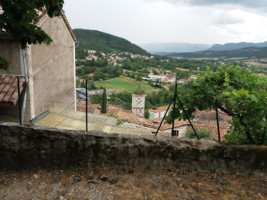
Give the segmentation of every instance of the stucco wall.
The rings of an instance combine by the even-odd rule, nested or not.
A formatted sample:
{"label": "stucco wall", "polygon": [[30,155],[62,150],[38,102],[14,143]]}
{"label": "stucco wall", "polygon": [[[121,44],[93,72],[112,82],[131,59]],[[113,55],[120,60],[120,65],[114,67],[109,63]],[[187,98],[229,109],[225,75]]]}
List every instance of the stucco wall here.
{"label": "stucco wall", "polygon": [[18,43],[13,40],[9,39],[5,36],[2,36],[0,33],[0,56],[1,56],[10,60],[11,64],[10,65],[9,71],[0,70],[0,74],[11,74],[20,75],[24,75],[22,71],[21,58],[20,47],[19,43]]}
{"label": "stucco wall", "polygon": [[[187,125],[183,125],[185,126],[182,126],[174,128],[174,130],[178,130],[179,132],[178,138],[185,137],[185,136],[187,129]],[[172,129],[168,129],[170,130],[166,130],[163,132],[168,133],[171,135]]]}
{"label": "stucco wall", "polygon": [[27,111],[32,113],[31,118],[38,116],[41,113],[49,109],[57,107],[71,110],[75,110],[75,69],[74,65],[75,59],[75,44],[62,18],[58,17],[52,18],[47,17],[46,19],[41,20],[42,22],[40,26],[54,41],[49,45],[41,44],[43,45],[31,45],[28,51],[29,58],[28,63],[29,67],[30,95],[30,102],[28,102],[28,108],[32,109]]}
{"label": "stucco wall", "polygon": [[255,172],[267,173],[267,149],[254,146],[232,146],[220,145],[214,141],[204,140],[199,141],[195,140],[166,137],[143,136],[108,134],[98,131],[85,133],[80,131],[66,131],[54,129],[47,129],[39,127],[29,127],[7,124],[0,124],[0,169],[13,170],[45,168],[47,169],[80,167],[87,168],[103,166],[155,166],[169,169],[186,168],[192,168],[213,170],[234,171],[246,172],[250,173]]}

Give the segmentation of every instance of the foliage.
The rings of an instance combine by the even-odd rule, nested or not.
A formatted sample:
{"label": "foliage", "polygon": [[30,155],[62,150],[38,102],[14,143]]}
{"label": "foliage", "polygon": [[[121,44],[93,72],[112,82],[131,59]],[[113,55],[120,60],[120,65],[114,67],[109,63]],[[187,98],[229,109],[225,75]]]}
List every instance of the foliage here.
{"label": "foliage", "polygon": [[131,110],[132,102],[131,103],[132,95],[131,93],[123,92],[122,93],[114,94],[110,95],[109,104],[116,105],[120,105],[125,110]]}
{"label": "foliage", "polygon": [[150,118],[150,114],[148,110],[145,110],[145,111],[144,115],[146,119],[149,119]]}
{"label": "foliage", "polygon": [[9,65],[10,65],[10,61],[9,60],[4,58],[0,56],[0,70],[2,70],[2,69],[6,71],[8,71]]}
{"label": "foliage", "polygon": [[[203,138],[211,138],[211,132],[206,130],[202,128],[201,128],[197,130],[196,130],[198,135],[200,139]],[[191,138],[196,138],[196,136],[193,130],[191,129],[192,130],[188,130],[185,135],[186,137]]]}
{"label": "foliage", "polygon": [[101,113],[107,113],[107,99],[106,90],[105,87],[102,95],[101,104],[101,111],[100,109]]}
{"label": "foliage", "polygon": [[95,61],[96,60],[87,61],[81,62],[83,61],[78,61],[77,64],[78,66],[82,65],[86,65],[81,68],[77,69],[76,70],[76,75],[80,77],[84,77],[84,78],[88,77],[87,74],[92,73],[94,73],[94,75],[93,79],[96,81],[109,79],[113,78],[118,77],[121,75],[122,75],[122,70],[120,67],[116,66],[108,66],[108,64],[106,60],[104,59],[105,60],[101,60]]}
{"label": "foliage", "polygon": [[102,96],[104,95],[98,94],[94,95],[93,94],[91,101],[92,104],[101,104],[102,100]]}
{"label": "foliage", "polygon": [[179,87],[178,91],[184,91],[180,94],[180,98],[183,103],[186,113],[182,108],[181,103],[176,113],[176,118],[182,119],[186,119],[186,115],[191,118],[194,118],[193,114],[197,109],[202,110],[218,108],[228,115],[232,117],[230,130],[229,134],[238,135],[242,139],[241,135],[245,135],[247,139],[245,142],[260,144],[263,138],[264,128],[266,125],[265,119],[267,111],[266,101],[267,93],[267,79],[254,74],[250,69],[245,69],[238,66],[231,65],[229,66],[220,66],[215,73],[208,69],[203,75],[199,75],[197,80],[192,80],[187,84]]}
{"label": "foliage", "polygon": [[[163,89],[159,91],[155,91],[151,93],[147,93],[145,104],[145,108],[148,109],[150,109],[154,107],[164,106],[170,103],[170,91],[165,89]],[[132,98],[132,94],[127,92],[121,92],[123,93],[114,94],[110,95],[110,98],[109,103],[113,105],[118,105],[122,106],[123,109],[127,110],[131,110],[131,106],[132,106],[130,99]],[[97,103],[97,98],[95,98],[94,102]],[[98,100],[100,103],[99,99]]]}
{"label": "foliage", "polygon": [[47,13],[50,17],[59,16],[61,12],[64,2],[64,0],[26,0],[22,1],[8,0],[0,0],[0,5],[4,11],[4,13],[0,15],[0,30],[4,30],[12,35],[14,39],[20,43],[22,49],[25,49],[27,44],[35,44],[40,43],[51,44],[52,40],[41,28],[36,25],[39,19],[38,12],[42,12],[45,7]]}
{"label": "foliage", "polygon": [[[79,88],[86,88],[86,82],[84,78],[83,80],[77,79],[76,82],[76,87]],[[87,89],[90,90],[97,89],[96,85],[95,87],[94,81],[90,80],[88,80],[87,83]],[[87,79],[89,79],[89,77],[84,77]]]}
{"label": "foliage", "polygon": [[140,86],[140,84],[139,84],[137,89],[134,93],[134,94],[141,95],[145,94],[145,92]]}
{"label": "foliage", "polygon": [[147,53],[146,51],[134,44],[122,38],[98,31],[90,30],[79,29],[75,29],[73,30],[77,38],[81,45],[79,46],[77,50],[85,48],[104,52],[104,53],[115,52],[131,52],[137,54],[146,55]]}

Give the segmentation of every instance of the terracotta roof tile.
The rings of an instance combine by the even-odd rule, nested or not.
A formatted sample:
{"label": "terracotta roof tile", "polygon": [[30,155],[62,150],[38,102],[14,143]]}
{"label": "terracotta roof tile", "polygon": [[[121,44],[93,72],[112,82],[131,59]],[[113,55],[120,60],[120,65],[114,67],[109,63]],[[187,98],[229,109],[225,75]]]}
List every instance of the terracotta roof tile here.
{"label": "terracotta roof tile", "polygon": [[[154,113],[166,111],[168,107],[168,104],[167,106],[163,106],[151,109],[149,109],[149,111]],[[172,105],[169,110],[170,112],[172,109]]]}
{"label": "terracotta roof tile", "polygon": [[[17,78],[16,76],[6,75],[0,75],[0,106],[14,107],[16,105],[18,98]],[[20,93],[22,93],[24,87],[23,84],[25,81],[24,77],[20,77]]]}

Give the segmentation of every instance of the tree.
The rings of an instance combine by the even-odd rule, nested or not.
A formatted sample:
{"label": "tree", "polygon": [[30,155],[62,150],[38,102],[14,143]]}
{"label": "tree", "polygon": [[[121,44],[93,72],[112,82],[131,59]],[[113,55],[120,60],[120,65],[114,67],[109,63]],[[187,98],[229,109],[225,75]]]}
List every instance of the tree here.
{"label": "tree", "polygon": [[[238,142],[245,143],[256,143],[258,144],[262,142],[264,135],[264,127],[266,127],[267,99],[267,82],[266,77],[261,77],[254,73],[249,69],[242,68],[238,66],[231,65],[227,66],[220,66],[215,73],[208,69],[203,75],[199,75],[197,80],[192,80],[187,84],[180,86],[178,90],[181,101],[183,104],[186,112],[183,111],[181,103],[179,105],[176,112],[176,118],[182,119],[186,120],[187,116],[194,119],[193,113],[198,109],[200,110],[213,109],[217,108],[232,117],[230,130],[229,132],[229,136],[225,136],[226,140],[236,135],[239,139]],[[171,121],[170,117],[167,121]]]}
{"label": "tree", "polygon": [[107,113],[107,99],[106,90],[105,87],[102,95],[101,106],[101,113]]}
{"label": "tree", "polygon": [[144,115],[146,119],[149,119],[150,118],[150,114],[148,110],[145,110],[145,111]]}
{"label": "tree", "polygon": [[52,40],[41,28],[36,25],[39,19],[39,13],[45,11],[50,17],[59,16],[61,12],[64,2],[64,0],[26,0],[22,1],[8,0],[0,0],[0,5],[4,11],[4,13],[0,15],[0,30],[4,30],[12,35],[13,38],[21,44],[21,48],[25,49],[27,44],[35,44],[40,43],[51,44]]}

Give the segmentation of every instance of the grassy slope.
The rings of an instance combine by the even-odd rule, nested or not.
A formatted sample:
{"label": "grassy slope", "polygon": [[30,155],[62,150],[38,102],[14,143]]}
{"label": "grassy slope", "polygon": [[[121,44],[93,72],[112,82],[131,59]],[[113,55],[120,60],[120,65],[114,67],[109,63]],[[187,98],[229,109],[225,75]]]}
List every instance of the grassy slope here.
{"label": "grassy slope", "polygon": [[97,82],[96,85],[98,87],[102,86],[103,87],[107,89],[114,89],[131,93],[135,92],[138,88],[139,84],[140,84],[141,89],[145,91],[147,93],[149,93],[156,90],[152,87],[141,82],[139,82],[135,80],[124,76],[121,76],[119,77],[101,82]]}

